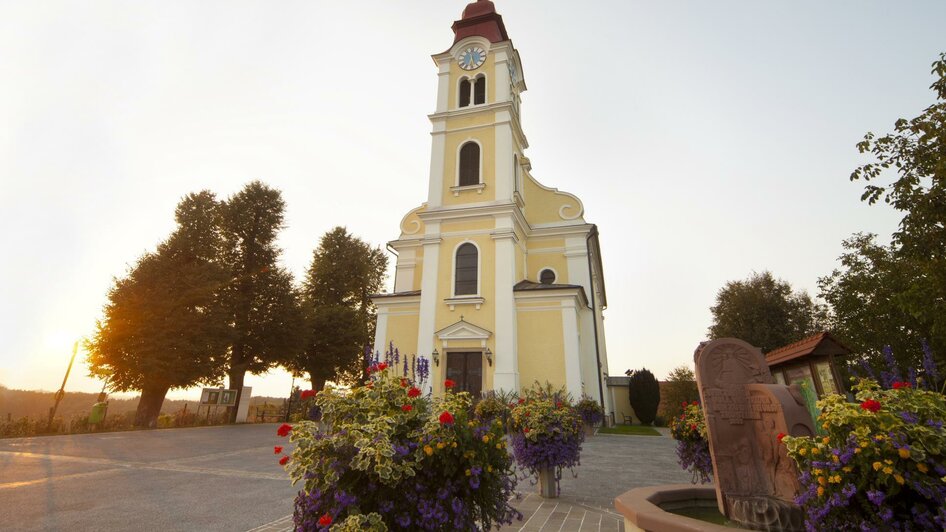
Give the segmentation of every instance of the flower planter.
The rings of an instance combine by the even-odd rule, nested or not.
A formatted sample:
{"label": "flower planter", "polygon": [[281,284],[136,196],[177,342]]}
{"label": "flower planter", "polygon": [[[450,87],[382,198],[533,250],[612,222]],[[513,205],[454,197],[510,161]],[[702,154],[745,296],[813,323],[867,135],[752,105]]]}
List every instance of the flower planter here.
{"label": "flower planter", "polygon": [[544,498],[557,498],[558,495],[554,468],[548,467],[547,468],[543,468],[538,471],[538,482],[540,495]]}

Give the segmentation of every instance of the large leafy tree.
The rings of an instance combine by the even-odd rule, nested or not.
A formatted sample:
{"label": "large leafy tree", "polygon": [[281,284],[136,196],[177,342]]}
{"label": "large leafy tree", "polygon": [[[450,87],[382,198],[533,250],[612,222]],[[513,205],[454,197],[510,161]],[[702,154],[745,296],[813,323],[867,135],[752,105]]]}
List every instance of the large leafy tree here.
{"label": "large leafy tree", "polygon": [[716,305],[710,308],[714,320],[708,332],[712,339],[731,337],[742,339],[766,352],[795,341],[821,330],[826,326],[827,312],[823,305],[818,305],[803,291],[793,291],[789,283],[774,278],[770,272],[752,273],[747,279],[729,282],[716,294]]}
{"label": "large leafy tree", "polygon": [[322,389],[326,380],[350,381],[361,375],[361,353],[364,345],[373,343],[375,314],[370,295],[381,291],[387,267],[387,258],[380,248],[374,247],[348,232],[344,227],[336,227],[323,235],[313,257],[303,285],[303,298],[306,316],[306,349],[286,366],[295,373],[309,373],[313,389]]}
{"label": "large leafy tree", "polygon": [[141,396],[135,418],[135,426],[154,426],[167,391],[218,381],[222,374],[221,354],[227,343],[226,316],[221,312],[218,297],[228,280],[228,274],[216,260],[221,246],[221,239],[217,227],[220,206],[212,193],[204,191],[184,197],[176,209],[177,230],[153,252],[141,257],[124,278],[117,279],[109,292],[103,319],[97,322],[96,332],[88,344],[90,370],[92,374],[107,378],[111,389],[119,391],[140,390]]}
{"label": "large leafy tree", "polygon": [[694,372],[691,368],[685,365],[681,365],[673,369],[668,375],[664,386],[665,388],[664,399],[661,403],[661,414],[669,420],[680,415],[683,411],[683,403],[688,403],[699,400],[699,394]]}
{"label": "large leafy tree", "polygon": [[[239,402],[246,373],[260,374],[292,357],[302,348],[303,318],[298,291],[294,288],[291,274],[277,264],[281,250],[276,245],[277,234],[283,226],[285,204],[279,191],[257,181],[248,184],[239,192],[229,198],[222,206],[221,228],[224,244],[221,258],[231,278],[220,300],[227,311],[229,330],[229,346],[226,352],[228,387],[236,389]],[[231,421],[236,419],[236,408],[231,410]]]}
{"label": "large leafy tree", "polygon": [[881,345],[890,344],[902,364],[917,368],[922,355],[921,339],[927,340],[942,362],[946,344],[946,54],[932,64],[932,73],[936,78],[930,88],[936,93],[936,101],[915,118],[896,120],[894,132],[878,137],[869,132],[857,146],[860,152],[869,154],[873,160],[853,170],[850,180],[866,182],[861,199],[871,205],[882,201],[904,214],[889,246],[876,245],[873,235],[856,235],[845,242],[845,253],[840,257],[842,268],[820,280],[824,296],[832,305],[838,330],[849,343],[878,365]]}

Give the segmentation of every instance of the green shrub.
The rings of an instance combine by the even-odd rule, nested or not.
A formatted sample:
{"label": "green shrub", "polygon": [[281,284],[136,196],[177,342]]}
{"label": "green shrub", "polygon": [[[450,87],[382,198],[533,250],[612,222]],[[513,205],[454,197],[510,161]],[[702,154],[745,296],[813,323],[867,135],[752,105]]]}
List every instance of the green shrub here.
{"label": "green shrub", "polygon": [[650,425],[654,422],[657,412],[660,400],[660,393],[659,384],[657,380],[651,372],[645,368],[631,372],[629,386],[629,401],[637,416],[643,425]]}

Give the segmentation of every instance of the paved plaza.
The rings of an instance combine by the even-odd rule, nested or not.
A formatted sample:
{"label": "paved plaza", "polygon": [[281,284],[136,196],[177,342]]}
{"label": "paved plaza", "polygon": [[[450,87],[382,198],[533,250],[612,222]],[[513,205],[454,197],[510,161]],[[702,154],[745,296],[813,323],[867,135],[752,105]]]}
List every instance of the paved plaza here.
{"label": "paved plaza", "polygon": [[[0,440],[0,529],[21,531],[153,530],[170,531],[224,530],[235,531],[284,531],[291,528],[292,502],[296,492],[272,453],[273,445],[286,443],[275,435],[276,424],[261,424],[11,439]],[[621,531],[621,520],[613,508],[613,497],[633,487],[689,481],[689,476],[676,465],[673,441],[667,437],[597,435],[585,443],[577,479],[565,472],[560,499],[543,500],[526,479],[518,487],[525,497],[515,504],[526,518],[502,530],[549,531]]]}

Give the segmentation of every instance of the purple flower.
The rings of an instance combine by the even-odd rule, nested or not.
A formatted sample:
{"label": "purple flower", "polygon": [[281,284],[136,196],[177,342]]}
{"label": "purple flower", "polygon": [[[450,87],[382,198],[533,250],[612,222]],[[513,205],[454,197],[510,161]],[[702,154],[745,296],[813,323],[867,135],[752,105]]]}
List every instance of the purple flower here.
{"label": "purple flower", "polygon": [[903,411],[898,414],[902,420],[909,424],[916,424],[919,422],[918,418],[913,412]]}
{"label": "purple flower", "polygon": [[870,490],[866,493],[869,501],[877,506],[881,506],[883,503],[886,496],[883,491],[875,490]]}
{"label": "purple flower", "polygon": [[923,361],[923,366],[926,377],[928,381],[927,385],[929,389],[936,389],[936,384],[939,377],[936,364],[934,360],[932,351],[927,341],[924,338],[921,342],[921,346],[924,354]]}

